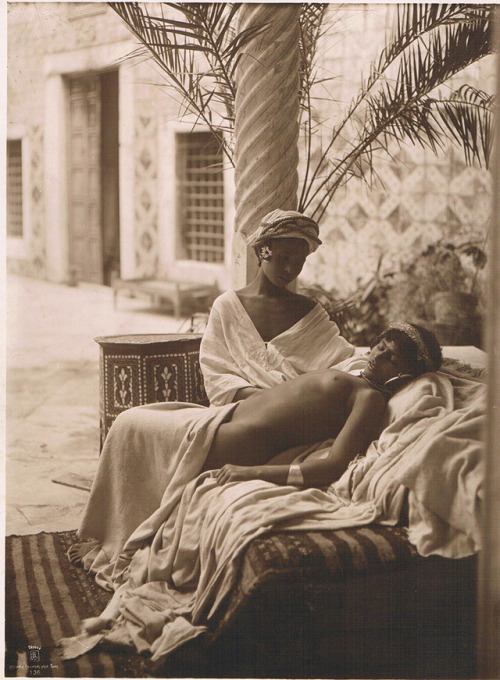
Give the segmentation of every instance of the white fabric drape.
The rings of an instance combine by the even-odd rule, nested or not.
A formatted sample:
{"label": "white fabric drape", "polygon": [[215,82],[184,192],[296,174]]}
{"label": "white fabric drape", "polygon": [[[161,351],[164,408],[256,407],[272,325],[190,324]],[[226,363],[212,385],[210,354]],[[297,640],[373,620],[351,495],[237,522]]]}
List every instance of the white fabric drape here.
{"label": "white fabric drape", "polygon": [[235,292],[231,290],[222,294],[214,302],[200,348],[200,364],[204,376],[205,388],[211,404],[220,405],[230,403],[238,389],[251,386],[266,388],[310,371],[329,368],[353,355],[356,349],[341,336],[338,326],[330,320],[325,310],[318,304],[293,326],[265,344]]}
{"label": "white fabric drape", "polygon": [[[479,549],[483,471],[481,452],[481,431],[484,426],[486,385],[450,374],[436,373],[422,375],[392,398],[387,409],[387,423],[378,441],[371,444],[366,455],[356,458],[337,482],[327,489],[297,489],[256,480],[219,486],[208,471],[187,483],[187,477],[201,467],[217,425],[229,414],[232,405],[188,410],[183,432],[172,416],[163,430],[181,472],[169,483],[158,510],[134,531],[110,576],[115,593],[98,626],[111,622],[113,630],[62,642],[66,658],[77,656],[103,638],[152,652],[153,659],[160,659],[180,645],[207,630],[214,613],[236,582],[239,563],[244,547],[256,536],[272,530],[340,529],[372,523],[395,524],[399,519],[406,493],[409,501],[409,537],[422,555],[436,554],[455,558],[469,555]],[[174,411],[179,405],[161,405]],[[321,447],[311,455],[322,456]]]}

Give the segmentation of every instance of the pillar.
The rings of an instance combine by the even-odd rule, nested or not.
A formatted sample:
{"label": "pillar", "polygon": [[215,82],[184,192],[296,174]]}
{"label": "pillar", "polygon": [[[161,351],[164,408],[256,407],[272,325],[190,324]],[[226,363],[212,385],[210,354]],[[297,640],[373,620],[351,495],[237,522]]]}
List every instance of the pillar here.
{"label": "pillar", "polygon": [[497,50],[496,87],[497,96],[496,127],[496,139],[493,157],[493,201],[491,243],[489,258],[489,290],[486,347],[488,354],[488,404],[485,461],[483,545],[480,557],[479,578],[478,631],[478,677],[488,679],[500,677],[500,142],[500,108],[497,101],[500,89],[500,8],[496,7],[496,46]]}
{"label": "pillar", "polygon": [[238,289],[252,279],[258,270],[255,254],[246,247],[245,238],[256,229],[262,217],[273,209],[296,209],[298,188],[299,76],[300,57],[299,52],[299,22],[300,4],[243,4],[240,10],[238,31],[260,27],[258,34],[242,48],[236,74],[235,129],[235,233],[233,239],[233,286]]}

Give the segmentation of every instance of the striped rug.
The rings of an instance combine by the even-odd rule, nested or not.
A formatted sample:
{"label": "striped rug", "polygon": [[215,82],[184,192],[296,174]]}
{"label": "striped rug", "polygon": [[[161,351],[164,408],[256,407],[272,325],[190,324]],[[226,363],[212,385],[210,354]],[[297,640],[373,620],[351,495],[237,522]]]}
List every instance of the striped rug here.
{"label": "striped rug", "polygon": [[76,539],[75,532],[56,533],[43,533],[25,536],[10,536],[6,538],[5,565],[5,650],[5,677],[146,677],[145,661],[141,657],[120,649],[94,651],[72,661],[62,661],[56,645],[60,638],[78,634],[80,619],[98,615],[108,602],[110,595],[95,585],[94,581],[81,569],[73,567],[66,558],[65,552]]}

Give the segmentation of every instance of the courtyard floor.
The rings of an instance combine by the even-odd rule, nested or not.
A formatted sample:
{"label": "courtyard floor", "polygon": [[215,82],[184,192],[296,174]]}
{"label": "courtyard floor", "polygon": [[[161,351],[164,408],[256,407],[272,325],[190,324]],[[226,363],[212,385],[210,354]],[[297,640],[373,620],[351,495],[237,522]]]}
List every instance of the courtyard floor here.
{"label": "courtyard floor", "polygon": [[90,479],[95,472],[99,453],[99,347],[93,339],[98,336],[140,333],[168,333],[186,331],[189,326],[189,317],[183,320],[149,308],[147,299],[119,298],[117,310],[113,309],[113,296],[110,288],[86,284],[71,287],[23,277],[7,276],[6,292],[6,394],[5,517],[6,535],[69,530],[76,529],[89,492],[55,483],[51,480],[73,473]]}

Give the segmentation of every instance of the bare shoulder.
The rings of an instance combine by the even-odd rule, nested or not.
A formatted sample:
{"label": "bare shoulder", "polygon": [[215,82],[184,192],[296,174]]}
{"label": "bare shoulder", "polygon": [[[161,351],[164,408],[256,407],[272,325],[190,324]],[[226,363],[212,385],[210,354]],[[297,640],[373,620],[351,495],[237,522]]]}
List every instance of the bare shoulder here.
{"label": "bare shoulder", "polygon": [[296,293],[293,293],[293,300],[295,305],[305,313],[307,313],[313,309],[318,303],[314,299],[304,295]]}

